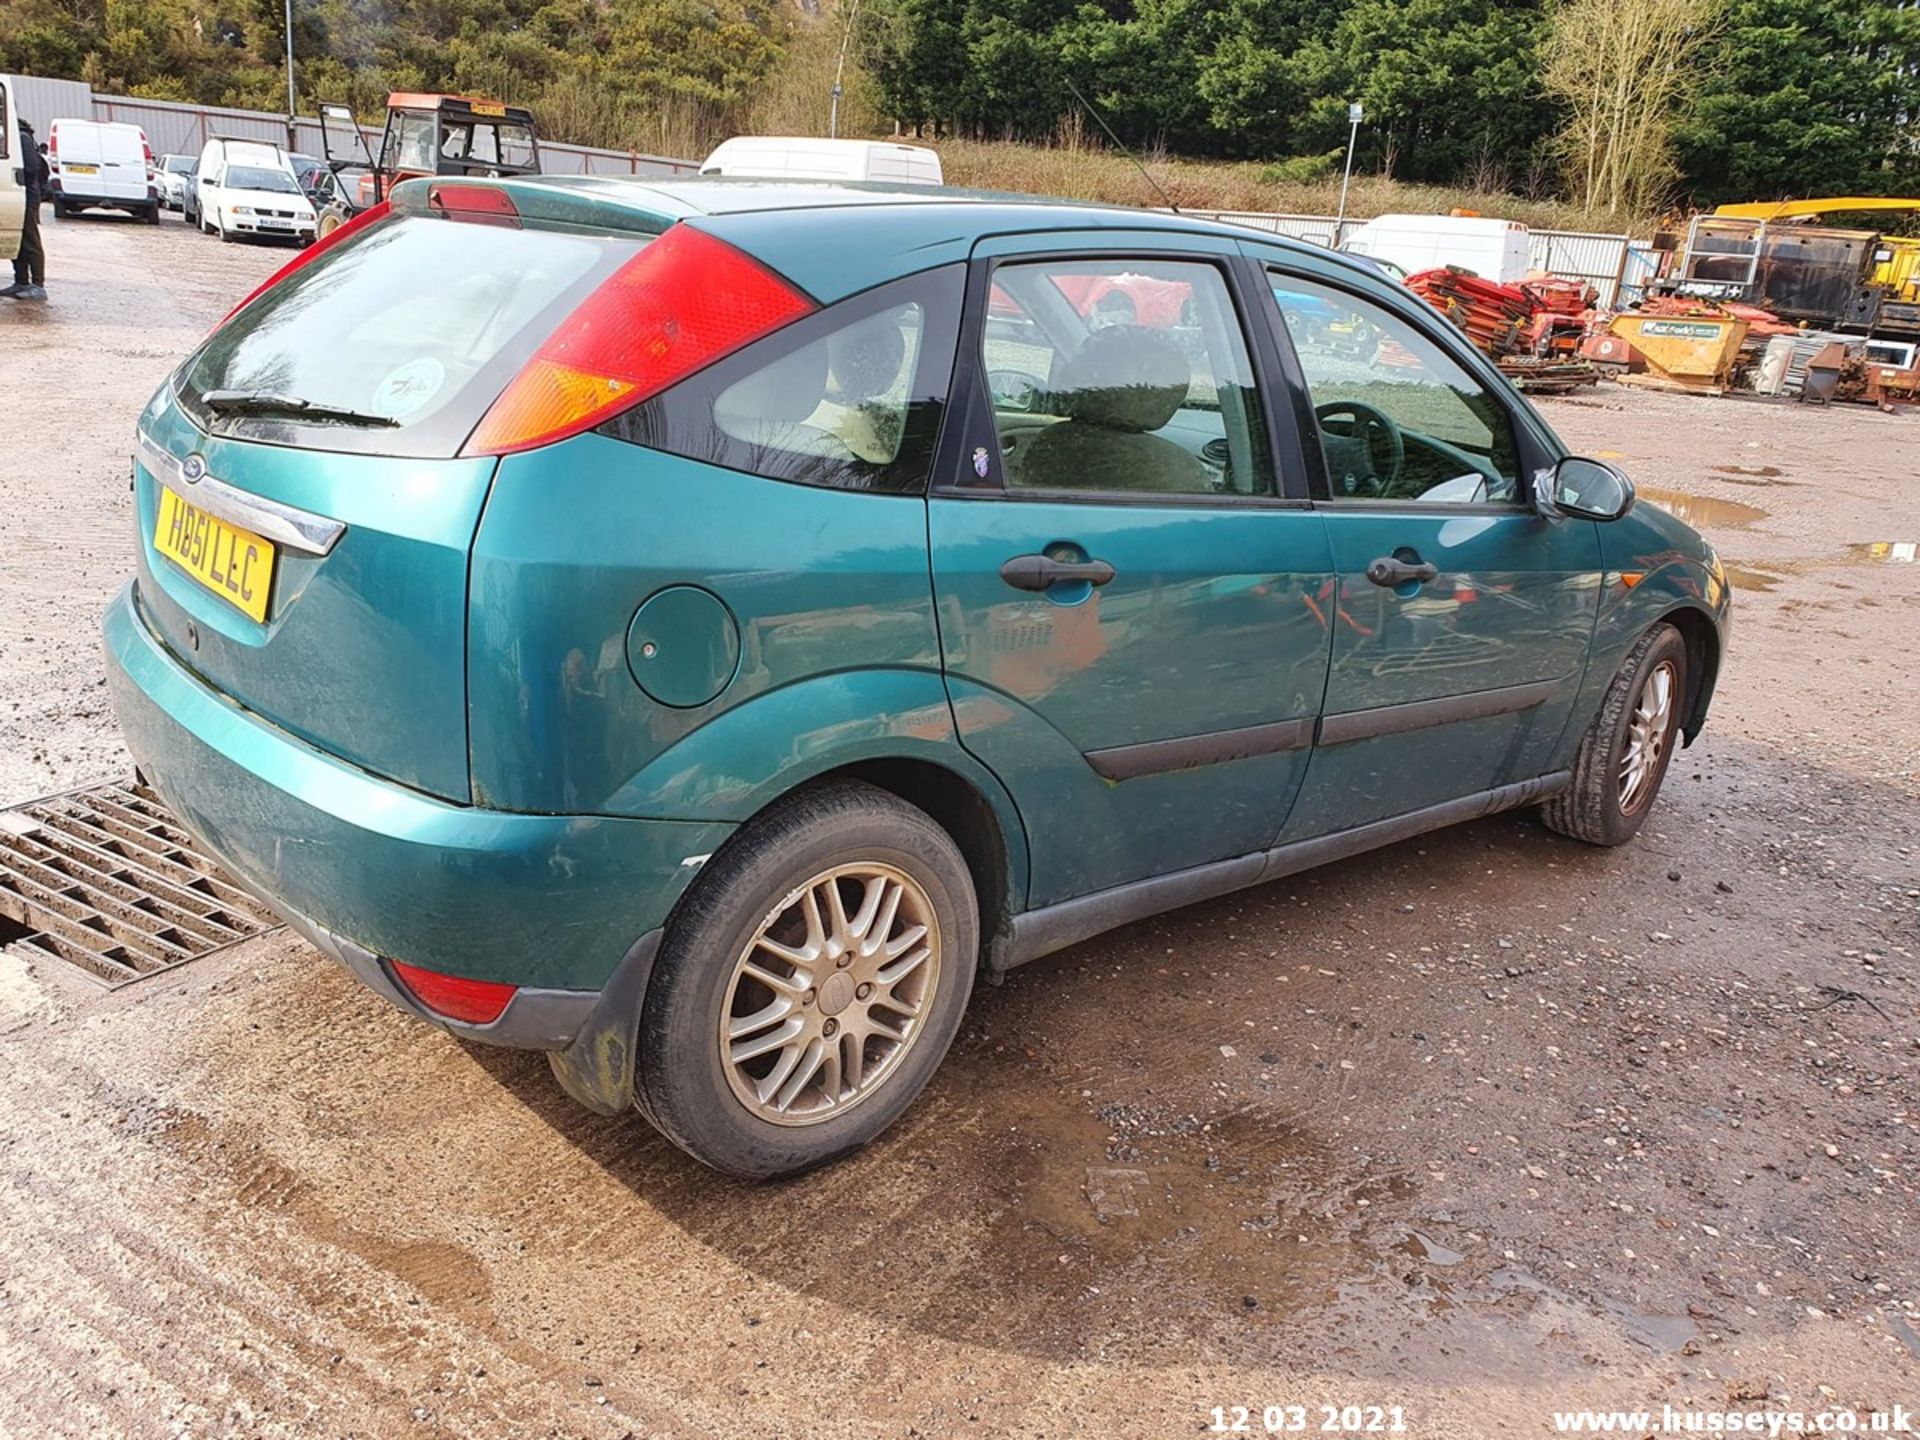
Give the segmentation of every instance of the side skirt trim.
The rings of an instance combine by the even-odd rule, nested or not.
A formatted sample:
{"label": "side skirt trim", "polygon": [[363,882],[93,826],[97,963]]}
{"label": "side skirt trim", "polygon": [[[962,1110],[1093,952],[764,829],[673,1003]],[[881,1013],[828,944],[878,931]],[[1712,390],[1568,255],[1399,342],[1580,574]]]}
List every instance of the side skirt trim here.
{"label": "side skirt trim", "polygon": [[991,972],[1009,970],[1125,924],[1352,856],[1434,830],[1553,797],[1571,784],[1571,772],[1564,770],[1460,798],[1358,827],[1111,888],[1022,914],[1013,918],[1010,934],[988,959]]}

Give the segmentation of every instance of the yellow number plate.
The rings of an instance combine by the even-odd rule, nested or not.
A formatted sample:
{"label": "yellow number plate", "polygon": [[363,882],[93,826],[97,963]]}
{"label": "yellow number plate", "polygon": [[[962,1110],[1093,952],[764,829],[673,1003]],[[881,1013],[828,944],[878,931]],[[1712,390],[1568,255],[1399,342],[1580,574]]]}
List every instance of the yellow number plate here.
{"label": "yellow number plate", "polygon": [[169,488],[161,487],[154,541],[157,551],[178,563],[189,575],[257,621],[265,622],[276,556],[276,546],[259,536],[227,523],[190,504]]}
{"label": "yellow number plate", "polygon": [[70,173],[77,175],[95,175],[99,173],[99,166],[87,164],[69,164],[64,168]]}

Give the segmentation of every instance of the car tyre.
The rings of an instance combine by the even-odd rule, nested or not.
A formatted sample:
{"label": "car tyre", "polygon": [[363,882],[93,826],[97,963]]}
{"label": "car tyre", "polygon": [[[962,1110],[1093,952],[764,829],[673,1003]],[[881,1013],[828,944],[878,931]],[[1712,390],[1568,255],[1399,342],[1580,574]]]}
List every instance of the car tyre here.
{"label": "car tyre", "polygon": [[1663,622],[1652,626],[1635,645],[1609,686],[1598,713],[1578,747],[1570,788],[1541,807],[1544,824],[1557,832],[1594,845],[1618,846],[1634,838],[1650,813],[1672,759],[1689,685],[1687,646],[1676,628]]}
{"label": "car tyre", "polygon": [[53,202],[53,215],[58,220],[63,220],[69,217],[71,212],[66,200],[56,197]]}
{"label": "car tyre", "polygon": [[[797,1174],[846,1155],[879,1135],[908,1107],[939,1065],[959,1028],[974,981],[980,942],[976,893],[966,861],[950,836],[928,814],[875,787],[845,781],[796,792],[747,824],[704,866],[668,924],[641,1012],[635,1097],[643,1114],[673,1143],[715,1170],[747,1179]],[[770,1011],[778,1023],[752,1022]],[[775,1048],[780,1033],[798,1034]]]}

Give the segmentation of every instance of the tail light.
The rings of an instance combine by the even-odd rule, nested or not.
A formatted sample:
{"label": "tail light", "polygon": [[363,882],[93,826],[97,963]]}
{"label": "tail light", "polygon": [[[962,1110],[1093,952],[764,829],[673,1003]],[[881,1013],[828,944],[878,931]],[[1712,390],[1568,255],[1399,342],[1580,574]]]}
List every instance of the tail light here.
{"label": "tail light", "polygon": [[387,216],[390,208],[385,201],[352,217],[332,232],[299,252],[252,291],[227,313],[220,323],[224,324],[262,294],[295,272],[352,235],[371,226]]}
{"label": "tail light", "polygon": [[635,255],[570,313],[487,412],[462,453],[500,455],[536,448],[586,430],[817,308],[810,298],[734,246],[680,223]]}
{"label": "tail light", "polygon": [[519,988],[511,984],[470,979],[447,975],[397,961],[388,961],[397,977],[415,999],[436,1015],[470,1024],[485,1025],[497,1020]]}

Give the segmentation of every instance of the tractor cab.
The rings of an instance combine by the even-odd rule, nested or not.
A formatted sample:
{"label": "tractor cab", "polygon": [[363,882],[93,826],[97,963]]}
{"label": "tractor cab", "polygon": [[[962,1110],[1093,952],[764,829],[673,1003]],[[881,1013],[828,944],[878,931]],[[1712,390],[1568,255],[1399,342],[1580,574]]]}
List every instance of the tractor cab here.
{"label": "tractor cab", "polygon": [[328,233],[346,218],[385,199],[394,185],[408,179],[430,176],[507,176],[540,173],[539,152],[532,115],[527,109],[476,97],[399,92],[389,95],[386,123],[379,142],[377,161],[366,133],[345,105],[321,105],[323,147],[335,182],[330,188],[330,202],[321,216],[321,234]]}

